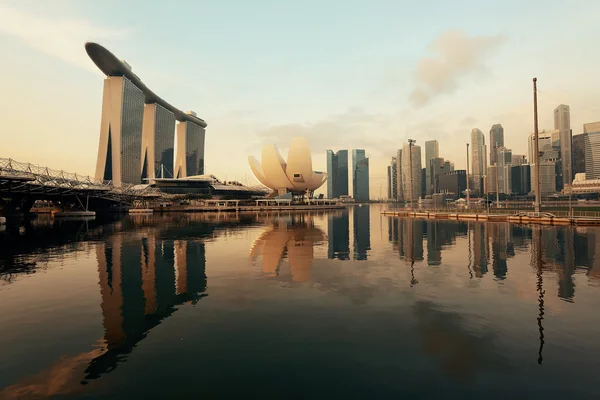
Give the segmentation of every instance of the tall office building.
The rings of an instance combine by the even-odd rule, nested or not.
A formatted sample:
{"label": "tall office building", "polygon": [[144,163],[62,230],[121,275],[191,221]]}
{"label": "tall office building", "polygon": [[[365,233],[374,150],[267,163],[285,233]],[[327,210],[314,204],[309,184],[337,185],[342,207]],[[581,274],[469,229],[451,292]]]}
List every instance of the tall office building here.
{"label": "tall office building", "polygon": [[512,194],[517,195],[527,195],[531,190],[531,178],[530,173],[531,169],[529,164],[523,164],[521,165],[513,165],[511,169],[511,188]]}
{"label": "tall office building", "polygon": [[483,178],[487,172],[487,158],[486,153],[485,138],[482,132],[479,129],[475,128],[471,132],[471,164],[472,170],[471,170],[473,185],[471,189],[480,193],[483,193]]}
{"label": "tall office building", "polygon": [[502,147],[500,148],[498,148],[497,161],[498,185],[500,193],[508,194],[512,194],[511,185],[512,150]]}
{"label": "tall office building", "polygon": [[390,163],[391,177],[391,183],[392,187],[391,192],[392,198],[396,199],[397,194],[398,190],[397,185],[398,180],[397,173],[397,162],[396,157],[392,157],[391,164]]}
{"label": "tall office building", "polygon": [[[404,143],[402,150],[402,160],[401,162],[403,190],[405,202],[411,201],[410,195],[411,191],[411,178],[412,180],[412,200],[415,201],[420,197],[421,191],[421,176],[422,172],[421,161],[421,148],[417,145],[410,147],[408,143]],[[412,171],[410,167],[411,162],[412,158]]]}
{"label": "tall office building", "polygon": [[585,147],[585,168],[586,180],[595,179],[600,179],[600,131],[596,132],[588,132],[584,133]]}
{"label": "tall office building", "polygon": [[487,193],[496,193],[497,189],[498,176],[497,175],[497,165],[493,164],[495,165],[489,165],[487,169],[486,183],[486,187]]}
{"label": "tall office building", "polygon": [[328,198],[332,199],[335,198],[340,198],[340,196],[349,194],[348,187],[348,150],[339,150],[336,154],[331,150],[327,150],[327,175],[328,173],[327,188]]}
{"label": "tall office building", "polygon": [[522,165],[527,164],[526,156],[524,155],[519,155],[513,154],[512,157],[512,162],[511,162],[513,166],[518,166]]}
{"label": "tall office building", "polygon": [[112,181],[115,186],[119,186],[123,183],[141,184],[141,165],[142,129],[144,109],[144,92],[125,76],[108,76],[104,82],[100,137],[95,177],[100,180]]}
{"label": "tall office building", "polygon": [[562,181],[563,185],[570,185],[573,179],[572,168],[572,134],[570,124],[570,108],[568,105],[560,104],[554,111],[554,129],[558,129],[560,132],[560,155],[562,167]]}
{"label": "tall office building", "polygon": [[454,167],[452,163],[441,158],[433,158],[430,162],[428,169],[431,176],[432,184],[432,194],[440,193],[440,184],[439,180],[440,176],[446,173],[453,171]]}
{"label": "tall office building", "polygon": [[[204,159],[205,131],[202,126],[191,121],[180,121],[177,125],[177,156],[175,166],[175,177],[180,178],[204,174]],[[196,117],[196,113],[189,110],[186,114]]]}
{"label": "tall office building", "polygon": [[353,186],[353,197],[355,201],[369,201],[369,160],[365,154],[365,150],[359,149],[352,149],[352,164]]}
{"label": "tall office building", "polygon": [[157,103],[153,103],[144,105],[143,123],[142,130],[142,152],[141,154],[142,166],[141,176],[143,183],[145,179],[151,179],[156,177],[163,178],[173,178],[174,164],[174,145],[175,117],[173,113]]}
{"label": "tall office building", "polygon": [[396,199],[399,201],[404,201],[403,183],[402,178],[402,149],[398,149],[396,155],[396,175],[397,179],[396,186],[397,191],[396,194]]}
{"label": "tall office building", "polygon": [[175,120],[180,121],[177,133],[182,128],[182,138],[177,137],[178,157],[181,150],[187,157],[186,163],[195,165],[188,168],[190,174],[202,174],[204,161],[204,129],[207,124],[193,113],[187,114],[172,106],[149,89],[132,70],[125,61],[121,61],[109,51],[96,43],[88,42],[85,46],[86,52],[92,60],[106,76],[103,95],[99,145],[95,176],[98,180],[112,181],[113,185],[120,186],[125,183],[136,184],[142,182],[142,178],[156,177],[159,170],[167,177],[173,174],[173,149]]}
{"label": "tall office building", "polygon": [[395,192],[393,197],[392,195],[392,166],[390,165],[388,165],[388,172],[387,176],[388,178],[388,200],[395,198]]}
{"label": "tall office building", "polygon": [[586,133],[582,133],[577,135],[573,135],[572,140],[573,162],[573,172],[574,176],[579,173],[585,173],[585,137]]}
{"label": "tall office building", "polygon": [[435,158],[439,158],[439,144],[437,140],[431,140],[425,142],[425,165],[427,169],[426,174],[426,195],[431,195],[433,192],[432,178],[430,174],[430,170],[429,167],[431,160]]}
{"label": "tall office building", "polygon": [[493,165],[497,163],[497,148],[504,146],[504,130],[501,124],[496,124],[491,127],[490,132],[490,141],[489,145],[490,149],[490,165]]}
{"label": "tall office building", "polygon": [[[559,146],[558,135],[558,130],[554,131],[546,131],[538,132],[538,144],[540,152],[544,147],[554,147]],[[535,145],[535,137],[534,133],[530,133],[528,143],[528,159],[530,164],[535,166],[537,159],[534,153]]]}

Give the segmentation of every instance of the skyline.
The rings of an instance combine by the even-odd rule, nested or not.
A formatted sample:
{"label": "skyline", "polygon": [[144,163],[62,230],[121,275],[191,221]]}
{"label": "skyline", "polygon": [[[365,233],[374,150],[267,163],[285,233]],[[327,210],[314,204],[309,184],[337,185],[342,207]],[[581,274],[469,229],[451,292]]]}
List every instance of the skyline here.
{"label": "skyline", "polygon": [[[65,0],[48,5],[30,1],[0,1],[0,42],[12,61],[1,65],[3,93],[12,93],[2,97],[4,157],[93,176],[101,118],[102,76],[85,54],[84,43],[92,39],[124,58],[147,85],[177,106],[193,109],[209,123],[206,138],[206,172],[228,180],[253,181],[246,160],[249,155],[257,154],[264,143],[276,143],[284,153],[292,136],[307,136],[316,170],[326,171],[326,150],[364,148],[370,160],[370,192],[376,194],[386,181],[385,167],[410,136],[420,145],[438,139],[441,157],[450,158],[459,170],[467,166],[464,157],[450,156],[463,153],[473,127],[485,133],[497,122],[505,128],[505,144],[516,154],[527,154],[528,134],[533,130],[532,77],[538,76],[540,130],[553,128],[553,110],[560,104],[570,105],[573,135],[583,132],[583,124],[600,120],[600,111],[594,108],[594,95],[600,88],[599,81],[579,79],[593,74],[597,56],[588,50],[600,29],[594,22],[600,5],[584,0],[574,5],[553,2],[537,9],[535,4],[505,3],[502,8],[474,6],[469,0],[452,5],[439,3],[433,16],[425,6],[408,9],[392,2],[332,2],[312,12],[316,4],[266,6],[266,1],[251,5],[234,1],[238,13],[230,14],[225,4],[213,2],[199,6],[181,2],[190,12],[188,17],[166,7],[148,10],[143,20],[134,17],[142,2],[128,2],[116,16],[109,12],[114,0],[101,5]],[[528,13],[535,9],[538,20],[552,21],[561,18],[567,28],[559,32],[550,24],[530,25]],[[180,21],[170,30],[155,29],[157,22],[167,19]],[[228,148],[229,157],[219,157],[219,151],[233,141],[241,145]],[[418,22],[427,18],[433,28],[425,33]],[[195,15],[203,15],[203,24],[186,24]],[[304,28],[315,25],[314,33]],[[555,55],[560,48],[560,64]]]}

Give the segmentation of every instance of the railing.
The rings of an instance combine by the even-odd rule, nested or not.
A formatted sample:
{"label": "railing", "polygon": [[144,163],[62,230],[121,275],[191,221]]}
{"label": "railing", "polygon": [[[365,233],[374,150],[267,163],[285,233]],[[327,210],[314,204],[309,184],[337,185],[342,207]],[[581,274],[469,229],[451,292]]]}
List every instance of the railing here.
{"label": "railing", "polygon": [[[488,208],[478,208],[472,207],[468,209],[464,208],[453,208],[447,207],[445,208],[390,208],[389,211],[419,213],[419,212],[440,213],[449,213],[466,214],[481,213],[488,214]],[[550,213],[557,217],[569,217],[600,218],[600,211],[586,211],[574,210],[570,212],[567,210],[552,210],[552,208],[547,208],[543,207],[540,211]],[[491,207],[489,210],[489,214],[515,215],[524,212],[533,212],[533,208],[526,209],[522,208],[495,208]]]}
{"label": "railing", "polygon": [[123,184],[120,186],[114,186],[112,181],[99,180],[91,177],[69,172],[55,170],[29,163],[22,163],[9,158],[0,158],[0,175],[5,175],[19,177],[24,177],[32,179],[32,180],[23,184],[29,187],[33,185],[56,188],[69,191],[95,191],[98,198],[99,197],[115,198],[115,196],[127,197],[134,196],[145,196],[159,193],[157,189],[146,186],[138,187],[141,185],[131,184]]}

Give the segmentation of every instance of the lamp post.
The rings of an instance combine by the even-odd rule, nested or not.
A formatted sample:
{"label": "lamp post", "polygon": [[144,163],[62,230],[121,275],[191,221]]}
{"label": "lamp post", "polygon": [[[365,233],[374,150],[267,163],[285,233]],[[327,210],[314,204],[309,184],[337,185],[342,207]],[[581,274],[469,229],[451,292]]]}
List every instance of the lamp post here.
{"label": "lamp post", "polygon": [[409,193],[410,197],[410,208],[412,211],[413,205],[413,178],[412,157],[412,147],[413,147],[416,140],[410,139],[408,139],[409,147],[409,161],[410,181]]}

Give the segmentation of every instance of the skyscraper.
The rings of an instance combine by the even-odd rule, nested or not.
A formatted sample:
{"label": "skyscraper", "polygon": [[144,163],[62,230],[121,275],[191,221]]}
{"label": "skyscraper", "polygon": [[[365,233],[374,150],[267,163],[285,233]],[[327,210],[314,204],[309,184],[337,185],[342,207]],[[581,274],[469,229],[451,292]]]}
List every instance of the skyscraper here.
{"label": "skyscraper", "polygon": [[525,155],[521,155],[513,154],[512,157],[512,164],[513,166],[517,166],[527,164],[527,161]]}
{"label": "skyscraper", "polygon": [[501,124],[496,124],[491,127],[490,132],[490,141],[489,145],[490,149],[490,165],[493,165],[497,163],[497,147],[504,147],[504,130]]}
{"label": "skyscraper", "polygon": [[499,147],[497,157],[497,162],[498,184],[500,193],[510,194],[512,193],[511,184],[512,150],[508,149],[504,147]]}
{"label": "skyscraper", "polygon": [[141,155],[142,165],[141,177],[142,181],[156,177],[163,178],[173,178],[174,166],[174,135],[176,118],[173,113],[157,103],[144,104],[143,124],[142,129],[142,151]]}
{"label": "skyscraper", "polygon": [[[410,194],[411,174],[412,176],[412,201],[419,199],[421,191],[421,175],[422,171],[421,162],[421,146],[415,145],[410,148],[408,143],[404,143],[402,150],[402,160],[401,162],[403,190],[405,202],[411,201]],[[412,172],[410,168],[411,157],[412,159]]]}
{"label": "skyscraper", "polygon": [[584,133],[585,149],[585,171],[587,180],[592,179],[600,179],[600,131],[596,132],[588,132]]}
{"label": "skyscraper", "polygon": [[392,194],[392,187],[391,166],[387,166],[387,197],[388,199],[392,199],[394,198]]}
{"label": "skyscraper", "polygon": [[353,185],[353,197],[355,201],[369,201],[369,160],[365,155],[365,150],[359,149],[352,149],[352,163]]}
{"label": "skyscraper", "polygon": [[402,149],[398,149],[397,151],[396,158],[396,174],[397,178],[396,187],[397,191],[396,195],[396,199],[399,201],[404,201],[404,196],[402,178]]}
{"label": "skyscraper", "polygon": [[[187,163],[187,175],[203,174],[204,165],[204,130],[206,123],[192,112],[186,114],[174,107],[151,91],[132,70],[130,65],[124,61],[120,61],[116,56],[99,44],[88,42],[85,46],[86,52],[92,60],[105,75],[99,143],[95,177],[99,180],[112,181],[113,185],[120,186],[124,183],[138,184],[144,179],[163,175],[167,177],[174,175],[173,154],[175,120],[180,121],[178,128],[178,160],[182,165]],[[180,127],[182,132],[181,139],[179,133]]]}
{"label": "skyscraper", "polygon": [[[204,174],[204,157],[205,131],[202,126],[191,121],[180,121],[177,125],[177,156],[175,166],[175,177],[180,178]],[[189,110],[186,114],[196,117],[196,113]]]}
{"label": "skyscraper", "polygon": [[397,162],[396,157],[392,157],[390,168],[391,172],[391,180],[390,178],[392,188],[390,193],[392,198],[396,199],[398,190],[397,185],[398,180],[397,173]]}
{"label": "skyscraper", "polygon": [[583,134],[573,135],[572,140],[573,164],[573,173],[574,177],[577,173],[585,173],[585,137],[586,133],[581,133]]}
{"label": "skyscraper", "polygon": [[485,138],[482,132],[478,128],[473,128],[471,134],[471,156],[472,172],[473,190],[480,193],[483,193],[483,178],[487,172],[487,158],[486,153]]}
{"label": "skyscraper", "polygon": [[335,198],[339,198],[343,195],[348,195],[348,150],[339,150],[336,154],[331,150],[327,150],[327,172],[328,176],[327,187],[328,198],[332,199]]}
{"label": "skyscraper", "polygon": [[96,170],[96,179],[112,181],[115,186],[119,186],[123,183],[141,184],[141,169],[142,129],[144,109],[144,92],[125,76],[108,76],[104,82],[100,138]]}
{"label": "skyscraper", "polygon": [[437,140],[431,140],[425,142],[425,165],[427,169],[426,176],[426,195],[431,195],[433,192],[432,182],[432,178],[430,175],[430,171],[429,166],[432,159],[439,157],[439,144]]}
{"label": "skyscraper", "polygon": [[554,129],[558,129],[560,132],[560,155],[562,167],[562,177],[563,185],[570,185],[573,179],[572,168],[572,134],[570,124],[570,108],[568,105],[560,104],[554,111]]}

